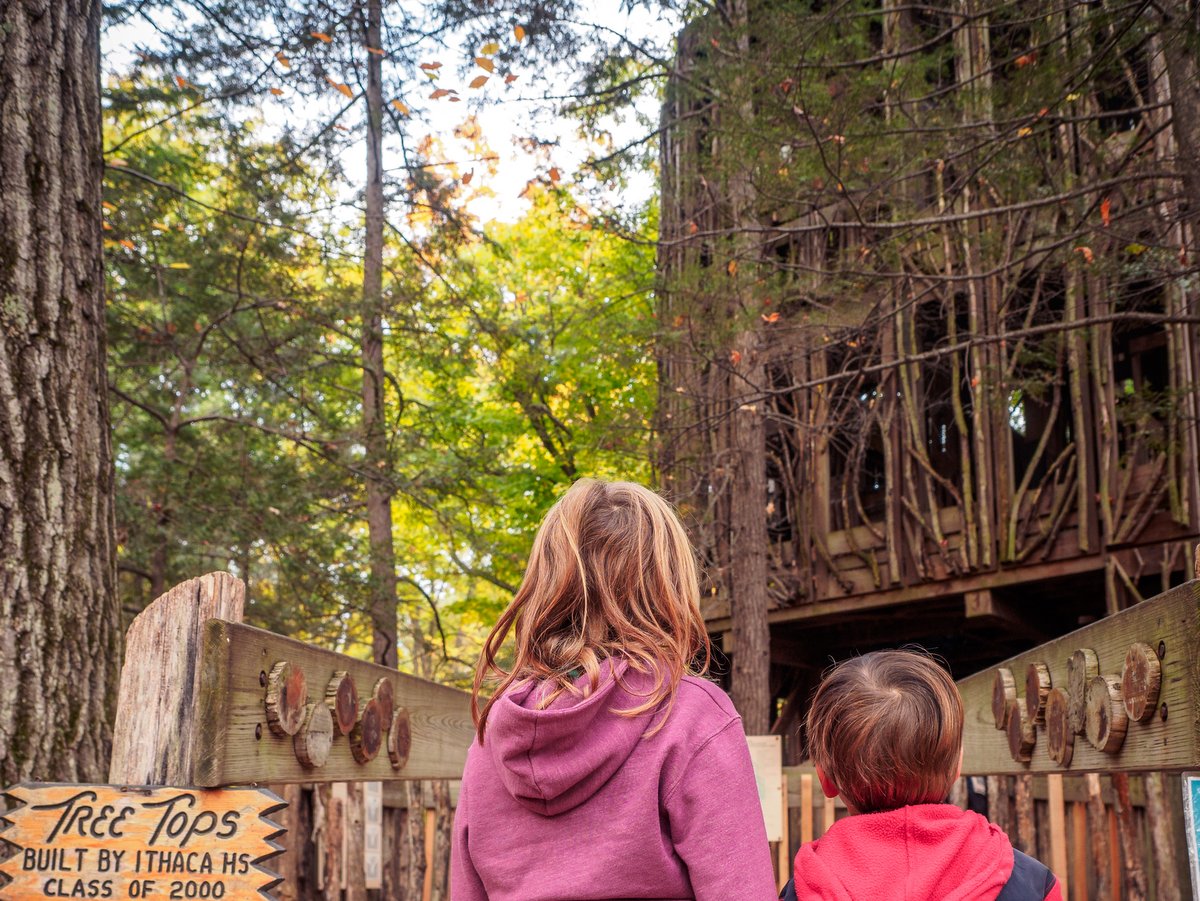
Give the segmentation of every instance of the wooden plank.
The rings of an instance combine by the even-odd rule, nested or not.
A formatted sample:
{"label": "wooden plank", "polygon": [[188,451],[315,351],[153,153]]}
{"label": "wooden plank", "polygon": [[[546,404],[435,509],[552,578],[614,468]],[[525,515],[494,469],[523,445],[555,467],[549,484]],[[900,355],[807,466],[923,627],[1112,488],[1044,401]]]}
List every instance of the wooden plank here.
{"label": "wooden plank", "polygon": [[[1087,875],[1088,871],[1087,810],[1085,802],[1073,802],[1071,806],[1072,816],[1072,844],[1070,885],[1071,889],[1070,901],[1087,901],[1088,895]],[[1064,900],[1067,896],[1065,888],[1063,892]]]}
{"label": "wooden plank", "polygon": [[241,622],[245,593],[243,582],[224,572],[214,572],[175,586],[144,609],[132,622],[127,632],[110,761],[109,781],[117,785],[193,785],[195,697],[199,694],[200,666],[196,649],[201,645],[205,621],[215,618]]}
{"label": "wooden plank", "polygon": [[1047,780],[1049,797],[1048,801],[1050,862],[1050,867],[1060,882],[1060,889],[1063,899],[1069,897],[1066,827],[1065,822],[1066,812],[1063,789],[1063,777],[1058,774],[1049,774]]}
{"label": "wooden plank", "polygon": [[787,800],[788,796],[787,787],[787,777],[784,773],[781,778],[782,783],[781,802],[782,835],[777,848],[777,870],[778,876],[777,887],[781,892],[789,877],[790,869],[790,849],[789,820]]}
{"label": "wooden plank", "polygon": [[801,844],[806,844],[812,841],[814,837],[813,826],[813,788],[814,776],[809,773],[804,773],[799,778],[801,793],[800,812]]}
{"label": "wooden plank", "polygon": [[822,835],[829,831],[836,820],[836,806],[833,798],[824,798],[821,833]]}
{"label": "wooden plank", "polygon": [[[1064,636],[959,682],[966,710],[963,772],[969,774],[1017,774],[1029,772],[1097,772],[1180,771],[1200,768],[1200,633],[1200,581],[1193,581]],[[1165,704],[1168,714],[1165,719],[1158,712],[1146,722],[1130,723],[1127,736],[1117,753],[1104,753],[1091,746],[1085,736],[1076,736],[1074,751],[1066,768],[1049,759],[1044,726],[1038,726],[1031,763],[1023,764],[1013,760],[1005,733],[996,729],[991,706],[993,678],[998,667],[1008,667],[1022,685],[1028,664],[1042,662],[1050,669],[1052,686],[1066,686],[1066,660],[1078,648],[1092,648],[1098,656],[1101,674],[1120,678],[1128,648],[1137,640],[1163,650],[1161,692],[1154,707],[1160,711]]]}
{"label": "wooden plank", "polygon": [[[202,675],[199,696],[194,784],[207,787],[264,782],[270,783],[407,780],[460,777],[474,732],[468,693],[241,624],[211,619],[206,625],[200,660]],[[405,766],[395,770],[385,747],[366,763],[356,761],[355,734],[335,737],[325,766],[310,769],[297,758],[292,737],[273,733],[266,723],[265,708],[268,675],[278,661],[286,661],[303,670],[308,704],[324,703],[325,689],[336,673],[345,672],[353,679],[359,698],[359,726],[364,726],[378,680],[387,678],[392,684],[396,711],[407,710],[411,739]],[[363,746],[372,742],[370,734],[358,737]],[[389,737],[386,732],[373,738],[386,744]]]}

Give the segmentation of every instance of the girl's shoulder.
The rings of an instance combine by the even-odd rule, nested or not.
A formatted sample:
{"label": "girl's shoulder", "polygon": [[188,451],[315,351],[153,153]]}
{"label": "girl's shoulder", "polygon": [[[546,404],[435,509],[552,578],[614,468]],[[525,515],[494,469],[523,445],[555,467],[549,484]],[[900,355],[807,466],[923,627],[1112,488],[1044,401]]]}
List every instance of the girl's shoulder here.
{"label": "girl's shoulder", "polygon": [[693,676],[685,676],[680,682],[671,714],[672,718],[678,716],[687,723],[705,731],[718,731],[732,722],[740,718],[728,694],[718,685],[703,677]]}

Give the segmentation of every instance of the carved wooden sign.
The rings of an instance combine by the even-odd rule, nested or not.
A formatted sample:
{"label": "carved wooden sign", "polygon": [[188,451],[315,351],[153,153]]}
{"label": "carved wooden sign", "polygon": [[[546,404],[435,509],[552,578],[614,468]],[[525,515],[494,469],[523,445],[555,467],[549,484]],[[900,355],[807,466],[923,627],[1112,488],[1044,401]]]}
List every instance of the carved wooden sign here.
{"label": "carved wooden sign", "polygon": [[0,901],[29,901],[48,898],[103,899],[149,898],[164,901],[228,901],[270,898],[269,890],[280,880],[261,865],[283,849],[274,840],[284,831],[267,817],[285,806],[281,798],[261,788],[212,791],[182,788],[130,788],[100,785],[22,784],[4,791],[8,808],[0,817]]}

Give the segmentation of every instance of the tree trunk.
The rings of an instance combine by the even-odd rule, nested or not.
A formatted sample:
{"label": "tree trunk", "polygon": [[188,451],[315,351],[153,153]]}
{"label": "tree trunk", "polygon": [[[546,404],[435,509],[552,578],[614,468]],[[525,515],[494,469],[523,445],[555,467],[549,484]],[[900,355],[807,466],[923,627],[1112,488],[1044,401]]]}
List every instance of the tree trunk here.
{"label": "tree trunk", "polygon": [[1200,8],[1186,0],[1175,0],[1164,5],[1167,14],[1164,18],[1162,46],[1164,62],[1170,86],[1173,131],[1178,152],[1177,164],[1184,190],[1186,208],[1182,216],[1193,237],[1200,224]]}
{"label": "tree trunk", "polygon": [[0,784],[26,780],[101,781],[107,769],[120,647],[112,497],[113,483],[105,366],[105,322],[100,203],[102,172],[99,87],[99,33],[101,4],[96,0],[5,3],[0,56],[0,317],[0,671]]}
{"label": "tree trunk", "polygon": [[[382,58],[376,53],[367,54],[368,76],[366,94],[368,128],[365,247],[362,314],[363,422],[371,579],[369,612],[373,629],[373,660],[384,666],[397,667],[397,594],[391,512],[392,497],[390,457],[384,418],[384,394],[385,378],[382,325],[385,304],[382,289],[384,208],[382,153],[383,96],[382,91]],[[381,48],[382,0],[368,2],[367,46]]]}

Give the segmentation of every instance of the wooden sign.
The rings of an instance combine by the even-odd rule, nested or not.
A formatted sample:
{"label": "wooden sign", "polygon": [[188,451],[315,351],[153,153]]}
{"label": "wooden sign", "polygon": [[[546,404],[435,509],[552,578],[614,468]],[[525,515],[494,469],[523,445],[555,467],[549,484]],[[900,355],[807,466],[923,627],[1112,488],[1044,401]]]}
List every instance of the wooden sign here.
{"label": "wooden sign", "polygon": [[1200,644],[1200,582],[1194,580],[958,682],[966,708],[963,773],[987,774],[1179,771],[1200,769]]}
{"label": "wooden sign", "polygon": [[270,898],[269,892],[279,877],[261,865],[283,849],[274,840],[284,831],[267,817],[285,804],[270,791],[255,789],[209,791],[181,788],[130,788],[100,785],[24,784],[5,790],[9,809],[0,816],[7,856],[0,865],[0,901],[29,901],[48,898],[105,899],[146,898],[164,901],[227,901]]}
{"label": "wooden sign", "polygon": [[460,778],[474,733],[468,693],[235,622],[213,619],[203,624],[191,783],[208,787],[254,783],[313,783]]}
{"label": "wooden sign", "polygon": [[1200,774],[1189,773],[1182,776],[1184,820],[1184,827],[1189,857],[1189,871],[1191,875],[1193,901],[1200,901]]}
{"label": "wooden sign", "polygon": [[781,842],[784,832],[783,818],[784,800],[781,736],[777,735],[747,736],[748,744],[764,818],[768,842]]}
{"label": "wooden sign", "polygon": [[363,818],[364,884],[366,889],[383,889],[382,872],[383,830],[382,825],[383,803],[383,787],[381,782],[362,782]]}

